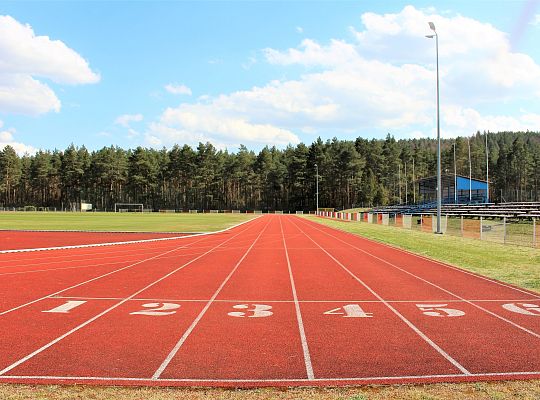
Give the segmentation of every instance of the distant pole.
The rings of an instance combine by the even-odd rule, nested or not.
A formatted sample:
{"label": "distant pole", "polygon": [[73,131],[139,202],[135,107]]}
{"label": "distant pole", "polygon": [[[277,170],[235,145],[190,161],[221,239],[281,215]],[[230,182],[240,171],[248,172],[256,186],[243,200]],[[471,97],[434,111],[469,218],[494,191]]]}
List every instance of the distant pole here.
{"label": "distant pole", "polygon": [[454,203],[456,204],[458,203],[457,196],[457,176],[456,157],[456,144],[454,141],[453,145],[453,149],[454,165]]}
{"label": "distant pole", "polygon": [[319,181],[318,166],[319,165],[315,164],[316,172],[316,209],[317,213],[319,209]]}
{"label": "distant pole", "polygon": [[401,164],[399,164],[398,167],[398,182],[399,200],[400,204],[402,204],[401,184]]}
{"label": "distant pole", "polygon": [[488,135],[486,131],[485,136],[485,141],[486,161],[486,186],[487,184],[486,191],[486,203],[489,203],[489,164],[488,145]]}
{"label": "distant pole", "polygon": [[412,175],[413,183],[413,203],[416,204],[416,199],[415,195],[416,193],[415,176],[415,160],[413,155],[413,168]]}
{"label": "distant pole", "polygon": [[472,168],[471,157],[470,140],[471,139],[467,138],[468,144],[468,148],[469,168],[469,203],[472,202]]}
{"label": "distant pole", "polygon": [[404,167],[405,185],[405,204],[408,204],[408,192],[407,175],[407,164],[405,161]]}
{"label": "distant pole", "polygon": [[436,87],[437,91],[437,99],[436,103],[437,109],[437,223],[436,234],[442,234],[441,227],[441,219],[442,197],[441,169],[441,149],[440,130],[440,126],[439,83],[438,40],[438,35],[436,31],[435,26],[433,22],[429,22],[429,27],[435,33],[432,35],[426,35],[427,38],[431,38],[435,37],[436,41],[436,67],[437,83]]}

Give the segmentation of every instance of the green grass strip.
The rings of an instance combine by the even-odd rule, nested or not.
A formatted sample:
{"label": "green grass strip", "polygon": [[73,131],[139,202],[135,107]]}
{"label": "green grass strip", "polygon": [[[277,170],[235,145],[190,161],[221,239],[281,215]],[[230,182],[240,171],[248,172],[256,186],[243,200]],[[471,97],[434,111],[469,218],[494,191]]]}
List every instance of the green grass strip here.
{"label": "green grass strip", "polygon": [[254,217],[254,214],[192,214],[170,213],[101,213],[55,212],[0,212],[0,229],[25,230],[76,230],[99,231],[126,231],[149,232],[210,232],[224,229]]}
{"label": "green grass strip", "polygon": [[446,235],[438,235],[417,231],[360,222],[344,222],[311,216],[305,217],[325,225],[347,231],[380,242],[388,244],[450,264],[479,274],[534,291],[540,292],[540,250],[527,247],[500,244],[477,240]]}

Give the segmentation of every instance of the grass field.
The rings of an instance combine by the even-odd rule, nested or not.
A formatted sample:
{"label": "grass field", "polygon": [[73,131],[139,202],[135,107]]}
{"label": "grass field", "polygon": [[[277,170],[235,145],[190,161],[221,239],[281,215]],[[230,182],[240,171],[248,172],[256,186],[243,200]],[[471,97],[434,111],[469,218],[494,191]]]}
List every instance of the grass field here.
{"label": "grass field", "polygon": [[311,216],[305,216],[320,223],[357,234],[439,260],[496,279],[535,291],[540,292],[540,250],[531,248],[508,245],[446,235],[438,235],[417,231],[360,222],[354,222],[346,223],[339,221]]}
{"label": "grass field", "polygon": [[27,230],[76,230],[99,231],[127,231],[150,232],[207,232],[221,230],[254,217],[254,214],[191,214],[169,213],[104,213],[40,212],[0,212],[0,229]]}

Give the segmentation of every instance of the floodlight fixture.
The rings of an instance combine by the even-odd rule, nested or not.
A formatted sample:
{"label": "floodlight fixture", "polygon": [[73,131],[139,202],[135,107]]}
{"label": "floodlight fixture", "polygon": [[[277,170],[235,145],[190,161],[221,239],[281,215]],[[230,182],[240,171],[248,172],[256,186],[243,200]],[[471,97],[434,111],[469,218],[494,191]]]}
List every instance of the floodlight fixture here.
{"label": "floodlight fixture", "polygon": [[435,37],[436,41],[436,83],[437,95],[436,99],[437,117],[437,223],[436,234],[442,234],[441,227],[441,219],[442,197],[441,160],[441,150],[440,127],[439,87],[439,76],[438,35],[436,31],[435,26],[433,22],[428,22],[430,29],[435,33],[432,35],[426,35],[427,38],[431,38]]}

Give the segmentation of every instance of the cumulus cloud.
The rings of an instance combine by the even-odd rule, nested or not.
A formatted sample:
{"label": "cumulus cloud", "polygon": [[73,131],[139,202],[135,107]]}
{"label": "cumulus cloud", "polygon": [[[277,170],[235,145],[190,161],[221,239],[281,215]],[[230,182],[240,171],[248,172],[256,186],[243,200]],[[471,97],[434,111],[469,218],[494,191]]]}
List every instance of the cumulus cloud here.
{"label": "cumulus cloud", "polygon": [[162,115],[159,122],[151,124],[147,136],[151,141],[167,144],[178,142],[193,143],[210,141],[214,143],[221,143],[229,145],[236,145],[240,143],[255,143],[262,144],[269,143],[285,145],[289,143],[298,143],[299,139],[295,134],[287,130],[267,124],[259,124],[251,122],[240,116],[235,116],[220,107],[219,103],[199,104],[189,105],[185,104],[177,108],[168,108]]}
{"label": "cumulus cloud", "polygon": [[504,115],[483,115],[475,109],[452,105],[444,108],[442,114],[442,120],[449,129],[451,136],[466,136],[478,131],[518,131],[537,130],[540,125],[540,114],[528,113],[523,112],[516,116]]}
{"label": "cumulus cloud", "polygon": [[143,116],[142,114],[124,114],[117,117],[114,122],[117,125],[124,126],[122,127],[129,128],[131,123],[134,122],[138,122],[142,121],[144,117]]}
{"label": "cumulus cloud", "polygon": [[[200,97],[197,101],[166,109],[146,135],[161,143],[207,141],[277,144],[298,143],[300,133],[311,136],[333,134],[354,137],[367,132],[391,132],[399,137],[422,136],[423,132],[432,133],[435,125],[435,42],[424,37],[430,32],[427,22],[434,21],[439,35],[441,91],[442,136],[468,135],[478,130],[503,130],[507,129],[538,130],[538,115],[514,112],[520,101],[538,101],[540,94],[540,67],[529,55],[512,51],[507,34],[490,24],[449,12],[437,14],[435,9],[420,9],[409,5],[396,13],[382,14],[366,13],[361,16],[362,28],[351,28],[349,39],[337,38],[324,43],[311,39],[303,39],[296,48],[281,49],[267,48],[261,51],[267,63],[281,70],[293,66],[303,72],[294,79],[273,80],[266,84],[222,95]],[[502,103],[508,105],[507,116],[480,112]]]}
{"label": "cumulus cloud", "polygon": [[24,25],[10,16],[0,16],[0,111],[10,113],[16,113],[36,115],[52,111],[59,112],[61,105],[60,101],[51,88],[37,79],[44,78],[60,84],[86,84],[99,82],[100,76],[90,69],[88,62],[72,49],[59,40],[53,40],[46,36],[37,36],[30,25]]}
{"label": "cumulus cloud", "polygon": [[165,87],[166,91],[172,94],[181,95],[186,95],[191,96],[192,92],[190,88],[183,84],[167,84]]}
{"label": "cumulus cloud", "polygon": [[[4,148],[9,145],[21,156],[27,153],[30,154],[35,154],[37,151],[37,149],[31,146],[15,141],[14,137],[15,129],[11,128],[10,129],[0,130],[0,150],[4,149]],[[3,123],[4,122],[0,121],[0,128],[3,128]]]}

